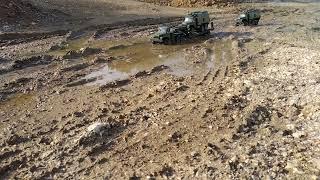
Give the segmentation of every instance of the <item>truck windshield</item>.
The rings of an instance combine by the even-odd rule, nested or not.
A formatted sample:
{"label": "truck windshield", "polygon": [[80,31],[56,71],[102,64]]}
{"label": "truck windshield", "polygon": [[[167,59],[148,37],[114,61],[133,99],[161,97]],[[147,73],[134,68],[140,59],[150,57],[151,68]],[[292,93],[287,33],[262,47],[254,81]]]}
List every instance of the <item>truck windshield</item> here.
{"label": "truck windshield", "polygon": [[244,14],[240,14],[239,18],[245,18],[247,16]]}
{"label": "truck windshield", "polygon": [[166,33],[167,33],[169,28],[167,27],[159,27],[158,32],[163,34]]}
{"label": "truck windshield", "polygon": [[193,18],[189,16],[188,16],[186,17],[185,18],[184,23],[192,23],[193,22]]}

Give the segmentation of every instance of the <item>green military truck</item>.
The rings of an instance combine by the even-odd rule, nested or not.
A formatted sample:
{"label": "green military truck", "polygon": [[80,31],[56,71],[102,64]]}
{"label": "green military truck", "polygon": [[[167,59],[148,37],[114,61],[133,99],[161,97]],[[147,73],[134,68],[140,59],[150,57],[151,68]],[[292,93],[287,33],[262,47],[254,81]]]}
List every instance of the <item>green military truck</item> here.
{"label": "green military truck", "polygon": [[152,40],[153,44],[166,44],[164,45],[175,44],[180,43],[183,39],[187,37],[187,35],[183,32],[178,29],[174,28],[172,28],[165,26],[160,26],[158,30],[158,32],[153,35]]}
{"label": "green military truck", "polygon": [[240,14],[239,16],[236,20],[236,26],[242,25],[246,26],[251,25],[258,25],[259,21],[261,17],[261,14],[259,10],[252,9],[245,11],[246,12]]}
{"label": "green military truck", "polygon": [[184,22],[180,25],[178,27],[187,34],[190,35],[203,35],[208,34],[210,33],[209,26],[210,20],[209,15],[207,11],[196,11],[198,12],[193,12],[184,17],[186,18],[185,19]]}
{"label": "green military truck", "polygon": [[152,37],[152,41],[155,45],[155,43],[164,44],[176,44],[182,41],[183,40],[196,36],[205,35],[210,34],[209,26],[210,20],[209,15],[207,11],[196,11],[198,12],[193,12],[187,15],[182,23],[176,27],[172,28],[165,26],[160,26],[158,32]]}

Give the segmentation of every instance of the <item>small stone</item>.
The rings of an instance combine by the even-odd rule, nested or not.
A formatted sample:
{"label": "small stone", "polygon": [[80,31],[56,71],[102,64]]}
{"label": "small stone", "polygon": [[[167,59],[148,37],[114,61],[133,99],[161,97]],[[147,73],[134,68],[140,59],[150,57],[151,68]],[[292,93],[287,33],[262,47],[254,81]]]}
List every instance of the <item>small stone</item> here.
{"label": "small stone", "polygon": [[73,115],[73,117],[81,117],[85,114],[81,112],[76,111],[78,112],[74,112]]}
{"label": "small stone", "polygon": [[109,127],[109,124],[105,123],[97,122],[93,124],[88,127],[87,130],[90,133],[99,134],[101,137]]}
{"label": "small stone", "polygon": [[301,138],[306,137],[307,134],[303,131],[299,131],[294,133],[291,135],[295,138]]}
{"label": "small stone", "polygon": [[169,126],[173,124],[169,122],[168,122],[164,123]]}

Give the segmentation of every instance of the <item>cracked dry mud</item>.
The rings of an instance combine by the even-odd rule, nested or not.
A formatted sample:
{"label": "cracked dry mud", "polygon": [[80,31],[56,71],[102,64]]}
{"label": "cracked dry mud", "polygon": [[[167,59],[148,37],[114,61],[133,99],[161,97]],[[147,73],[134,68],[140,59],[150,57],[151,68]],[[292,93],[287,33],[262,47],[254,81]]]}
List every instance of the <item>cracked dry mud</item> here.
{"label": "cracked dry mud", "polygon": [[[212,14],[216,28],[209,37],[175,46],[152,46],[148,41],[148,37],[156,28],[159,23],[177,24],[180,19],[168,18],[144,21],[127,25],[111,24],[72,32],[17,36],[3,44],[0,53],[1,72],[0,89],[1,97],[0,110],[0,179],[7,179],[150,179],[318,179],[320,175],[320,138],[319,134],[320,118],[319,99],[320,87],[320,58],[319,3],[280,3],[266,4],[253,4],[263,11],[263,19],[258,27],[233,27],[233,19],[237,13],[236,9],[224,9],[233,14]],[[243,9],[249,5],[240,5]]]}

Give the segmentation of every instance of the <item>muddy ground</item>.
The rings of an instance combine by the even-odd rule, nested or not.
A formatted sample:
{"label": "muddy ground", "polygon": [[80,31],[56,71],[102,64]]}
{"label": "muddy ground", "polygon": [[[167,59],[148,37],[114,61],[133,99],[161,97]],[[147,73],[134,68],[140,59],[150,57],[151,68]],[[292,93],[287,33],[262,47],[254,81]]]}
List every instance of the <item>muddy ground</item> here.
{"label": "muddy ground", "polygon": [[[97,17],[92,14],[92,21],[76,25],[87,27],[78,29],[55,28],[52,32],[30,32],[30,27],[23,33],[1,33],[0,66],[0,123],[0,179],[190,179],[320,179],[320,111],[319,107],[320,79],[319,75],[320,52],[319,3],[265,3],[260,4],[244,4],[236,8],[208,9],[216,28],[209,36],[171,46],[153,45],[149,42],[150,35],[155,32],[159,24],[173,25],[180,22],[185,9],[174,10],[169,8],[168,12],[179,12],[172,15],[161,15],[151,18],[141,11],[139,17],[131,18],[123,13],[121,22],[109,21],[110,17]],[[263,13],[263,17],[257,27],[234,27],[234,21],[239,9],[258,7]],[[111,7],[130,8],[131,0],[123,0]],[[165,7],[141,3],[146,6],[165,12]],[[105,19],[103,25],[96,25],[98,18]],[[59,7],[58,0],[50,3]],[[37,27],[43,30],[49,27]]]}

